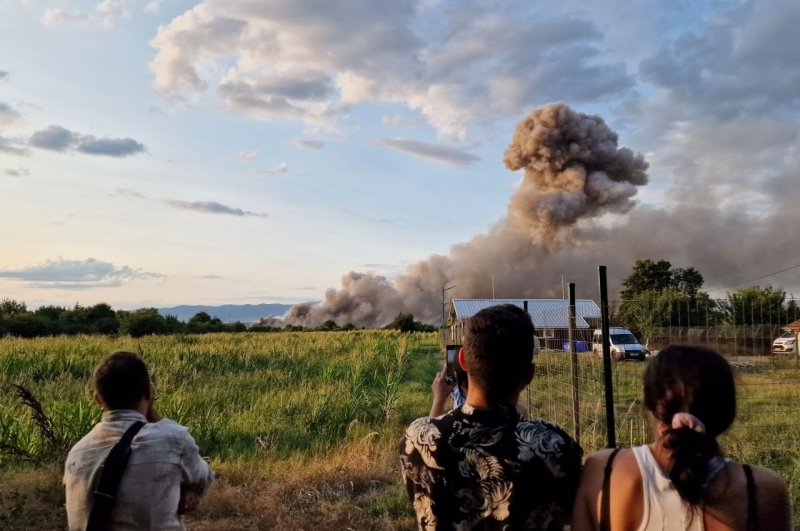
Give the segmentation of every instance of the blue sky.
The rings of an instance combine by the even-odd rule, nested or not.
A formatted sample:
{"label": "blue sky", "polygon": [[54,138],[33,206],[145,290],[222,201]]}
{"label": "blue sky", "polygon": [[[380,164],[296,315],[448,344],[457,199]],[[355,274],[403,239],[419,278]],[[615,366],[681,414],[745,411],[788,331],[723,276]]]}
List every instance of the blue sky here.
{"label": "blue sky", "polygon": [[[746,214],[768,216],[776,203],[767,185],[796,174],[797,137],[783,133],[797,125],[798,101],[790,87],[798,68],[771,45],[793,47],[779,28],[781,19],[798,22],[798,10],[789,2],[668,2],[602,0],[597,2],[487,2],[327,0],[88,1],[0,0],[0,286],[0,294],[38,304],[106,301],[120,307],[314,300],[352,269],[394,276],[409,264],[487,230],[501,216],[521,175],[504,169],[501,157],[519,119],[548,101],[563,101],[584,112],[601,114],[621,136],[620,143],[645,154],[651,165],[651,184],[639,190],[640,208],[668,209],[686,199],[681,187],[702,173],[703,188],[723,210],[746,202]],[[763,180],[745,176],[721,180],[753,130],[764,139],[737,168],[758,167]],[[772,89],[758,89],[747,76],[762,75]],[[712,87],[728,106],[703,89]]]}

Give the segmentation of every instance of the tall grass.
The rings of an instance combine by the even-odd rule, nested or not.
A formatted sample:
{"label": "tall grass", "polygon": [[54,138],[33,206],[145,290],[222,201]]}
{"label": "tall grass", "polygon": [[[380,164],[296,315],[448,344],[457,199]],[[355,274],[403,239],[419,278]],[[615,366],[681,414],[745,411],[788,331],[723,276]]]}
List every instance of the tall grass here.
{"label": "tall grass", "polygon": [[[188,426],[203,452],[213,460],[277,460],[324,455],[357,438],[374,432],[387,439],[399,437],[403,425],[426,408],[412,407],[428,398],[411,382],[407,382],[409,364],[414,361],[432,369],[438,351],[434,335],[403,335],[395,332],[355,331],[338,333],[307,333],[218,335],[129,338],[82,337],[0,340],[0,441],[6,442],[7,452],[0,451],[0,466],[7,467],[20,460],[41,461],[51,455],[53,437],[65,448],[75,443],[99,420],[99,411],[93,403],[90,380],[93,367],[112,350],[139,350],[150,367],[161,415]],[[13,385],[22,385],[42,402],[42,413],[51,424],[45,432],[20,401]],[[15,454],[8,447],[21,449]]]}
{"label": "tall grass", "polygon": [[[773,468],[781,474],[789,485],[796,528],[800,529],[800,370],[793,359],[776,357],[774,362],[768,358],[755,360],[746,367],[736,369],[738,404],[737,419],[730,430],[719,440],[723,449],[734,460]],[[612,365],[616,437],[618,446],[625,447],[649,443],[652,439],[652,420],[643,403],[642,375],[646,362],[617,362]],[[570,355],[562,352],[544,352],[537,358],[537,375],[530,388],[530,408],[534,415],[557,422],[574,435]],[[606,447],[607,439],[602,361],[588,353],[579,355],[579,408],[582,446],[588,453]]]}

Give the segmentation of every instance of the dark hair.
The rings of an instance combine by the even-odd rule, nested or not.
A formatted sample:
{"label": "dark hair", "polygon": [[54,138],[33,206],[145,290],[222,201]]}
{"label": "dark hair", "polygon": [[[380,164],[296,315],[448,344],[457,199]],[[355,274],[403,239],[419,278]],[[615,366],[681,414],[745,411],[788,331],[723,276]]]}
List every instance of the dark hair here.
{"label": "dark hair", "polygon": [[150,394],[150,379],[147,367],[141,358],[136,354],[131,352],[117,351],[108,356],[94,371],[94,382],[96,390],[105,403],[108,410],[133,409],[139,403],[142,398]]}
{"label": "dark hair", "polygon": [[[729,428],[736,416],[736,391],[733,373],[729,363],[721,356],[709,348],[687,345],[670,345],[661,351],[648,366],[643,376],[645,405],[657,419],[668,426],[663,436],[665,448],[671,451],[672,468],[669,476],[682,499],[694,507],[700,504],[705,493],[709,461],[722,453],[716,439]],[[698,418],[705,426],[705,433],[700,433],[687,427],[671,428],[673,415],[685,412]]]}
{"label": "dark hair", "polygon": [[489,400],[505,399],[516,391],[527,368],[532,363],[534,350],[534,327],[529,314],[517,306],[506,304],[482,309],[470,319],[465,332],[463,346],[467,370],[473,382],[481,387]]}

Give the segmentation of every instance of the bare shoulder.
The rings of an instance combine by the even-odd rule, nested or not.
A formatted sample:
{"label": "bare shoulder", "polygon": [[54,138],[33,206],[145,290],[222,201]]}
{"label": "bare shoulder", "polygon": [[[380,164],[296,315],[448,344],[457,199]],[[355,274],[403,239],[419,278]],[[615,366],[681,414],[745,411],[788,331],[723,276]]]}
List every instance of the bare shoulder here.
{"label": "bare shoulder", "polygon": [[[612,465],[612,478],[614,482],[616,491],[627,490],[631,487],[635,489],[642,484],[634,452],[629,449],[623,449],[617,455]],[[584,464],[582,482],[588,490],[599,491],[605,474],[605,469],[614,450],[609,448],[595,453],[588,456]],[[623,477],[626,481],[620,481]]]}
{"label": "bare shoulder", "polygon": [[584,468],[586,469],[599,467],[604,468],[614,450],[609,448],[595,452],[589,455],[586,459]]}
{"label": "bare shoulder", "polygon": [[751,466],[753,476],[757,489],[762,489],[767,492],[777,494],[780,492],[788,492],[787,482],[777,473],[770,469],[758,466]]}
{"label": "bare shoulder", "polygon": [[774,471],[762,467],[752,466],[753,477],[756,488],[756,502],[758,509],[758,522],[763,528],[778,531],[788,531],[791,526],[791,514],[788,488],[784,479]]}
{"label": "bare shoulder", "polygon": [[[604,471],[610,457],[614,450],[612,449],[606,449],[591,454],[587,457],[584,463],[581,482],[585,490],[592,491],[599,491],[604,475]],[[615,459],[614,470],[619,463],[619,454],[617,459]]]}

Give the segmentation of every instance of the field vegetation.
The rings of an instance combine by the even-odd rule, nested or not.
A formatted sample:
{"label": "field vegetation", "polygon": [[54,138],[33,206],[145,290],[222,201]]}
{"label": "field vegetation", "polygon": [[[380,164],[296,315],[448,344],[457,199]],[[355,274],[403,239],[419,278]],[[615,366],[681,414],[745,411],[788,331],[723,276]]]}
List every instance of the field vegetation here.
{"label": "field vegetation", "polygon": [[[92,401],[90,379],[92,369],[105,355],[117,349],[141,350],[151,369],[161,415],[187,425],[220,477],[202,510],[190,519],[192,529],[413,529],[413,518],[398,479],[396,448],[405,425],[430,408],[430,381],[440,361],[435,335],[377,331],[353,331],[333,333],[229,334],[149,337],[138,340],[100,336],[0,340],[0,371],[4,380],[0,402],[0,441],[5,452],[0,463],[0,530],[64,529],[66,521],[60,484],[60,462],[65,450],[85,434],[99,418],[99,411]],[[40,400],[52,434],[46,435],[20,400],[20,391],[9,384],[20,384]]]}
{"label": "field vegetation", "polygon": [[[100,412],[91,400],[91,370],[109,351],[140,349],[151,368],[161,414],[187,425],[219,476],[202,509],[188,519],[192,530],[287,529],[353,530],[414,529],[412,512],[399,480],[396,447],[405,426],[430,408],[430,382],[442,359],[436,335],[382,331],[351,331],[343,332],[150,336],[144,338],[87,336],[0,340],[0,530],[58,530],[66,528],[60,465],[65,451],[97,422]],[[794,361],[778,357],[774,363],[768,359],[751,359],[736,369],[740,384],[739,421],[721,443],[732,458],[775,468],[786,478],[792,493],[796,529],[800,529],[800,377]],[[535,383],[523,396],[534,415],[557,421],[570,433],[576,434],[569,356],[559,352],[543,352],[538,359]],[[641,401],[641,373],[645,363],[614,363],[614,386],[617,439],[621,446],[644,443],[650,438],[650,423]],[[581,442],[587,452],[604,447],[606,439],[601,362],[587,353],[579,356],[578,423]],[[41,401],[40,413],[22,402]]]}

